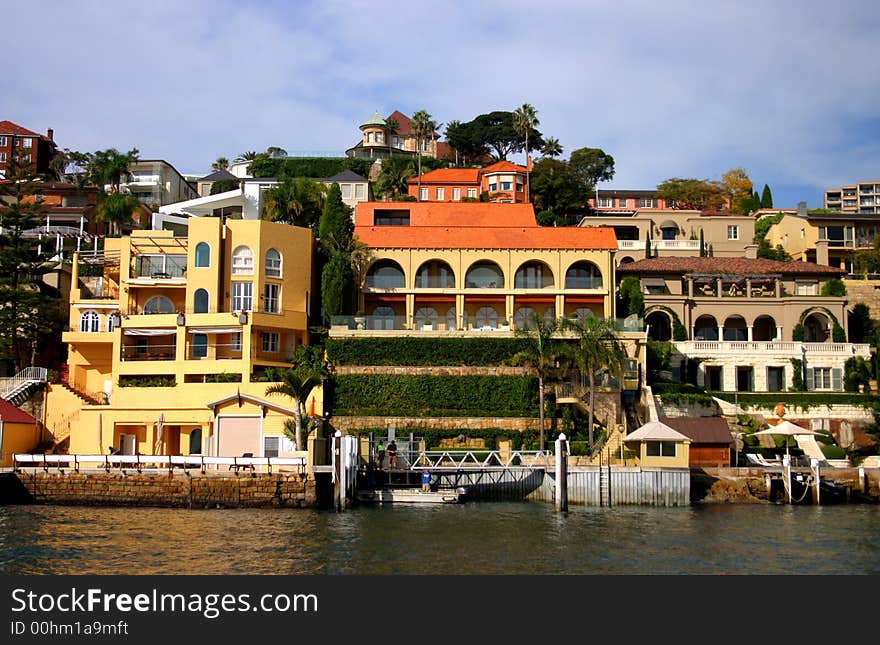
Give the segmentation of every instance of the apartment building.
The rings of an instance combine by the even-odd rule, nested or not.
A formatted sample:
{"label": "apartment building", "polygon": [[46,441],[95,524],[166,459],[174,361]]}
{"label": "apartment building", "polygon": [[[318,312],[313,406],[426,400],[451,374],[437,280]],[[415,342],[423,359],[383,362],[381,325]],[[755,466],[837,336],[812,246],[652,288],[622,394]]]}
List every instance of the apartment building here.
{"label": "apartment building", "polygon": [[308,325],[313,249],[313,237],[308,229],[262,221],[191,218],[186,237],[174,237],[171,231],[133,231],[130,236],[106,239],[101,261],[75,256],[67,331],[62,334],[69,353],[63,383],[52,385],[48,393],[46,423],[58,443],[66,442],[71,453],[104,454],[112,445],[126,454],[182,454],[275,456],[293,450],[283,433],[284,421],[292,417],[290,398],[266,395],[268,369],[288,367],[292,350],[309,342]]}
{"label": "apartment building", "polygon": [[880,214],[880,180],[875,181],[862,181],[854,184],[826,190],[824,194],[823,205],[825,209],[854,214]]}
{"label": "apartment building", "polygon": [[54,131],[50,128],[44,136],[7,120],[1,120],[0,125],[0,178],[5,177],[8,162],[17,154],[24,163],[28,163],[35,174],[48,174],[50,170],[49,164],[56,151],[57,147],[54,141]]}
{"label": "apartment building", "polygon": [[[120,191],[131,193],[143,203],[155,207],[196,198],[198,194],[195,186],[189,182],[167,161],[159,159],[140,159],[129,164],[129,174],[125,181],[120,184]],[[111,189],[107,185],[106,190]]]}
{"label": "apartment building", "polygon": [[636,209],[669,210],[674,209],[674,202],[670,200],[658,199],[655,190],[642,190],[611,189],[607,190],[599,190],[588,198],[587,203],[590,208],[600,213],[617,214],[632,214]]}

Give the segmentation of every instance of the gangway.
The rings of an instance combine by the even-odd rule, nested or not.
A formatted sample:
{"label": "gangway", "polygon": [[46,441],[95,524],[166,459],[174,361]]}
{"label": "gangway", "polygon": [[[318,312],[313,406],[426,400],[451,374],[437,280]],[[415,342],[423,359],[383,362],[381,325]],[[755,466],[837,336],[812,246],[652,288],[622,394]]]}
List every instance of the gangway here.
{"label": "gangway", "polygon": [[475,471],[521,469],[550,469],[552,453],[547,450],[530,451],[518,450],[509,451],[489,450],[438,450],[434,451],[420,451],[417,457],[410,466],[410,470],[454,471],[471,470]]}

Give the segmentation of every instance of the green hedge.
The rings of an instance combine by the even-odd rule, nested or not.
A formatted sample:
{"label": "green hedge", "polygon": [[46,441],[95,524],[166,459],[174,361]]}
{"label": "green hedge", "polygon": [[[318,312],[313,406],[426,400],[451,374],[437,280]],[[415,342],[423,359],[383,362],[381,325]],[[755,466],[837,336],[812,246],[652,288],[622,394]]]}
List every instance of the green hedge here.
{"label": "green hedge", "polygon": [[312,178],[328,178],[349,169],[367,179],[373,160],[369,159],[341,157],[337,158],[331,157],[296,158],[290,157],[275,158],[261,157],[251,163],[249,167],[251,175],[259,178],[270,177],[279,179],[303,177]]}
{"label": "green hedge", "polygon": [[[475,429],[423,428],[409,428],[404,425],[398,425],[395,430],[398,440],[408,439],[410,431],[415,438],[424,438],[426,450],[440,450],[440,439],[452,439],[463,436],[469,439],[476,438],[482,438],[484,442],[484,448],[472,449],[463,447],[449,446],[441,449],[446,450],[471,450],[476,453],[488,450],[498,450],[498,440],[507,439],[512,441],[512,450],[539,450],[540,436],[538,429],[530,429],[519,431],[495,428]],[[387,428],[369,428],[353,430],[352,434],[359,436],[366,436],[371,433],[376,437],[385,437],[387,433]],[[545,449],[553,447],[553,441],[545,431]]]}
{"label": "green hedge", "polygon": [[340,375],[333,379],[333,414],[343,416],[398,416],[431,417],[467,416],[538,417],[537,379],[524,376],[444,376]]}
{"label": "green hedge", "polygon": [[336,339],[328,338],[326,342],[327,361],[333,365],[351,365],[372,366],[385,365],[408,366],[495,366],[503,364],[529,344],[528,339],[514,338],[423,338],[400,337],[394,338]]}

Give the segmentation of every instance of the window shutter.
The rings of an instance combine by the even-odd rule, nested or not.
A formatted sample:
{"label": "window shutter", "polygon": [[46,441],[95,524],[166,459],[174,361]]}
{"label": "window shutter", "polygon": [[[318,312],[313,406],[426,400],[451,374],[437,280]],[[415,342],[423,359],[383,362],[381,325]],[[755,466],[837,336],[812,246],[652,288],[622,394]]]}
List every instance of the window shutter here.
{"label": "window shutter", "polygon": [[276,435],[272,436],[264,436],[263,441],[263,457],[278,457],[280,446],[280,437]]}
{"label": "window shutter", "polygon": [[832,389],[836,391],[842,391],[842,368],[832,368]]}
{"label": "window shutter", "polygon": [[815,390],[814,381],[814,368],[807,368],[806,373],[807,377],[805,385],[807,391],[811,391]]}

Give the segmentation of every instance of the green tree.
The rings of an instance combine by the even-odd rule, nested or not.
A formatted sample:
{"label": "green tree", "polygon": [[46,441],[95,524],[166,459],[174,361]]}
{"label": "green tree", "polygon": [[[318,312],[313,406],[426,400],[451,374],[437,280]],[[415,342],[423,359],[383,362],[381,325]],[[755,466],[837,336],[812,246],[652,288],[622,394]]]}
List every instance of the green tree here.
{"label": "green tree", "polygon": [[725,198],[729,206],[729,211],[741,214],[747,214],[754,209],[753,189],[753,185],[748,175],[744,169],[740,168],[735,168],[729,170],[722,174],[720,182],[717,184]]}
{"label": "green tree", "polygon": [[769,185],[765,183],[762,193],[760,201],[760,208],[773,208],[773,201],[771,191]]}
{"label": "green tree", "polygon": [[108,234],[113,235],[119,235],[123,226],[132,224],[133,214],[142,204],[133,194],[114,192],[109,194],[99,194],[96,210],[97,220],[108,224]]}
{"label": "green tree", "polygon": [[408,181],[418,173],[412,159],[408,157],[397,157],[382,160],[381,169],[375,183],[375,191],[378,195],[394,199],[402,195],[406,195],[408,191]]}
{"label": "green tree", "polygon": [[615,173],[613,157],[602,150],[597,148],[582,148],[572,151],[568,162],[572,169],[582,180],[582,189],[591,194],[598,182],[609,181],[613,178]]}
{"label": "green tree", "polygon": [[545,141],[544,145],[541,149],[542,156],[554,158],[561,156],[563,152],[563,148],[558,139],[553,137],[548,137]]}
{"label": "green tree", "polygon": [[[514,130],[524,138],[524,149],[527,161],[526,166],[530,171],[530,166],[528,162],[530,149],[529,142],[529,134],[539,123],[536,109],[528,103],[525,103],[514,111],[513,124]],[[530,202],[529,179],[530,173],[526,172],[526,188],[525,201]]]}
{"label": "green tree", "polygon": [[644,299],[639,278],[635,276],[627,276],[622,279],[618,288],[617,301],[617,306],[618,310],[624,317],[635,314],[640,317],[644,317]]}
{"label": "green tree", "polygon": [[853,255],[853,261],[855,270],[863,275],[880,273],[880,237],[875,237],[873,243],[873,249],[858,251]]}
{"label": "green tree", "polygon": [[224,192],[230,191],[239,188],[241,182],[237,179],[231,178],[225,178],[227,179],[222,179],[212,182],[210,192],[211,195],[215,195]]}
{"label": "green tree", "polygon": [[825,282],[822,286],[819,294],[823,296],[842,297],[846,295],[846,284],[839,278],[832,278]]}
{"label": "green tree", "polygon": [[626,355],[618,339],[615,320],[591,316],[578,319],[562,318],[562,328],[576,336],[576,346],[569,350],[572,359],[579,369],[582,377],[586,377],[589,383],[589,408],[588,425],[590,450],[594,448],[595,384],[595,373],[606,368],[619,376],[626,359]]}
{"label": "green tree", "polygon": [[669,201],[675,201],[675,209],[714,210],[720,209],[724,202],[724,197],[720,188],[709,181],[690,178],[669,178],[657,186],[657,198]]}
{"label": "green tree", "polygon": [[704,237],[704,232],[701,227],[699,237],[699,257],[706,257],[707,253],[706,252],[706,247]]}
{"label": "green tree", "polygon": [[279,184],[270,188],[265,191],[261,215],[261,219],[285,223],[296,226],[307,227],[315,230],[323,210],[325,186],[320,182],[303,177],[292,179],[286,179]]}
{"label": "green tree", "polygon": [[869,306],[864,303],[857,303],[850,314],[848,321],[848,326],[851,342],[856,343],[863,343],[867,342],[876,345],[876,340],[875,335],[877,327],[877,323],[872,319]]}
{"label": "green tree", "polygon": [[[473,159],[489,154],[496,160],[505,160],[510,154],[524,150],[523,139],[514,126],[514,113],[507,111],[494,111],[489,113],[479,115],[471,121],[462,124],[455,134],[455,139],[449,143]],[[545,144],[540,132],[532,128],[529,132],[529,149],[538,151]]]}
{"label": "green tree", "polygon": [[103,188],[106,184],[111,186],[111,192],[119,192],[120,185],[123,177],[128,176],[130,165],[138,160],[139,151],[135,147],[125,153],[120,153],[116,148],[110,148],[106,150],[98,150],[87,157],[89,181]]}
{"label": "green tree", "polygon": [[321,296],[323,313],[326,320],[331,322],[333,317],[342,313],[344,309],[348,308],[348,302],[349,286],[352,282],[351,260],[349,254],[338,250],[332,254],[322,270],[321,289]]}
{"label": "green tree", "polygon": [[269,378],[276,382],[266,388],[266,395],[281,395],[290,397],[293,402],[296,450],[306,450],[302,435],[303,417],[305,410],[305,404],[313,389],[321,384],[327,373],[321,346],[300,346],[294,351],[291,368],[272,368],[268,370]]}
{"label": "green tree", "polygon": [[39,239],[27,236],[27,232],[41,226],[46,219],[40,203],[31,199],[38,187],[36,174],[17,155],[7,158],[6,181],[0,182],[0,330],[0,357],[11,361],[16,372],[31,364],[38,350],[50,343],[57,344],[60,327],[60,294],[56,293],[43,281],[43,277],[55,264],[49,262],[49,252],[41,249]]}
{"label": "green tree", "polygon": [[557,329],[557,322],[545,320],[533,311],[526,326],[515,330],[515,336],[527,340],[526,346],[512,357],[511,362],[516,365],[521,365],[529,367],[537,374],[538,380],[539,408],[539,439],[540,451],[545,449],[545,383],[554,370],[556,362],[562,352],[561,346],[558,340],[554,340],[553,336]]}
{"label": "green tree", "polygon": [[341,190],[338,183],[334,182],[329,188],[325,197],[323,211],[319,221],[318,230],[318,237],[321,248],[328,257],[339,251],[347,252],[351,245],[354,227],[350,208],[342,200]]}
{"label": "green tree", "polygon": [[538,211],[548,211],[552,213],[554,220],[567,221],[570,213],[581,208],[584,202],[584,190],[582,178],[576,173],[566,161],[545,157],[534,164],[532,173],[531,182],[533,200]]}
{"label": "green tree", "polygon": [[411,130],[416,139],[418,163],[417,176],[418,174],[418,191],[417,200],[421,200],[422,151],[424,143],[428,136],[433,134],[434,130],[434,123],[429,113],[424,110],[418,110],[413,115],[410,122]]}

